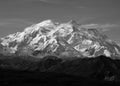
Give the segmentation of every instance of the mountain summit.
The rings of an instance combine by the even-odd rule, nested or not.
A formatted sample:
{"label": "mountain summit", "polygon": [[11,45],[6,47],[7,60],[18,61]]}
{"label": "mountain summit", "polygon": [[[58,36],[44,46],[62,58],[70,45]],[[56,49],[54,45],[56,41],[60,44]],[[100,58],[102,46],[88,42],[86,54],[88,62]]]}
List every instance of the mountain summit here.
{"label": "mountain summit", "polygon": [[85,28],[84,25],[79,25],[81,24],[76,23],[76,21],[71,21],[66,23],[62,23],[54,22],[50,20],[45,20],[40,23],[32,25],[32,26],[25,28],[26,29],[22,32],[19,32],[12,34],[9,35],[0,39],[0,53],[4,55],[16,55],[23,56],[25,55],[39,58],[43,58],[43,57],[48,55],[52,55],[65,58],[70,57],[68,56],[75,57],[79,57],[77,58],[84,57],[94,57],[102,55],[108,56],[106,57],[119,56],[120,54],[120,46],[116,43],[115,42],[110,40],[107,36],[98,31],[97,29],[93,28]]}

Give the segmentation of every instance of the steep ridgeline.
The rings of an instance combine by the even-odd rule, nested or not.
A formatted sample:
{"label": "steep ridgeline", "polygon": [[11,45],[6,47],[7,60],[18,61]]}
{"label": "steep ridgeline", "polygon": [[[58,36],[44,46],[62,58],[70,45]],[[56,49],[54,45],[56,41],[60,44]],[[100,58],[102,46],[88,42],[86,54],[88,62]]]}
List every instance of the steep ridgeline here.
{"label": "steep ridgeline", "polygon": [[97,29],[93,28],[86,28],[81,25],[76,23],[75,21],[71,21],[67,23],[61,23],[63,24],[53,22],[50,20],[46,20],[40,23],[36,24],[35,24],[29,27],[25,28],[26,29],[22,32],[18,32],[13,34],[11,34],[5,37],[1,38],[0,43],[1,41],[0,48],[0,53],[4,55],[22,55],[22,56],[26,55],[39,58],[42,58],[47,55],[54,55],[62,58],[66,57],[66,58],[71,56],[72,57],[76,57],[80,58],[87,57],[95,57],[100,55],[104,55],[108,57],[117,56],[119,56],[120,54],[120,47],[116,43],[112,41],[105,35],[101,34]]}

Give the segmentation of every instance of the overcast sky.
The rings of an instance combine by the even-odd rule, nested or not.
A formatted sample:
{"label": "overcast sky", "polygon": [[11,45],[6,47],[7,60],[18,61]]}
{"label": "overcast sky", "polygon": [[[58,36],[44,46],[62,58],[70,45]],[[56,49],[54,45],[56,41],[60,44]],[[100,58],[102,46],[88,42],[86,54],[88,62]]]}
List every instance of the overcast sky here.
{"label": "overcast sky", "polygon": [[101,26],[105,29],[104,32],[105,33],[112,39],[118,41],[116,42],[120,42],[120,0],[0,0],[0,37],[2,37],[15,32],[19,31],[23,31],[25,27],[27,27],[35,23],[39,23],[40,22],[47,19],[51,19],[54,21],[63,22],[67,22],[71,20],[75,20],[81,24],[86,24],[89,26]]}

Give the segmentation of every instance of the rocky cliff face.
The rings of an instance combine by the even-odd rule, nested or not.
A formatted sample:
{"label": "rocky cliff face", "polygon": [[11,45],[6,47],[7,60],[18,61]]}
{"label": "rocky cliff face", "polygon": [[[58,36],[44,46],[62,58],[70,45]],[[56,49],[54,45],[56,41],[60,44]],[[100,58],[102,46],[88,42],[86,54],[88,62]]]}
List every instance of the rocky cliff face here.
{"label": "rocky cliff face", "polygon": [[25,55],[34,57],[38,58],[42,58],[48,55],[52,55],[63,58],[66,58],[70,56],[75,57],[81,58],[86,57],[94,57],[102,55],[108,56],[106,57],[119,56],[120,54],[120,47],[115,42],[110,40],[107,36],[98,31],[97,29],[93,28],[85,28],[85,27],[81,25],[76,23],[75,21],[71,21],[67,23],[62,23],[62,24],[54,22],[53,22],[50,20],[46,20],[42,22],[41,23],[35,24],[29,27],[25,28],[26,29],[22,32],[18,32],[13,34],[11,34],[5,37],[1,38],[0,43],[0,53],[4,55],[16,55],[23,56]]}

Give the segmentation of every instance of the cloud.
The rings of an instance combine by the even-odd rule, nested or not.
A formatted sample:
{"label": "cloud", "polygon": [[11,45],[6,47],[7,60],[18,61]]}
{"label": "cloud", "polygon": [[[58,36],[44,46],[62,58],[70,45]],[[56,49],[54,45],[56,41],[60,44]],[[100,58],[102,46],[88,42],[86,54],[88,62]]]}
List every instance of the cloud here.
{"label": "cloud", "polygon": [[109,31],[114,28],[116,27],[120,27],[120,25],[116,24],[85,24],[87,25],[82,25],[81,27],[89,29],[92,28],[98,29],[104,32]]}
{"label": "cloud", "polygon": [[60,4],[66,2],[63,0],[37,0],[35,1],[39,1],[47,3]]}
{"label": "cloud", "polygon": [[[55,4],[59,3],[60,4],[64,4],[69,3],[70,5],[71,1],[69,0],[70,1],[66,0],[35,0],[38,1],[49,3],[57,3]],[[72,1],[72,3],[73,3],[73,2]]]}
{"label": "cloud", "polygon": [[11,32],[11,33],[24,30],[24,28],[25,28],[35,23],[33,22],[22,19],[3,19],[1,20],[0,21],[0,31],[2,35],[2,33]]}
{"label": "cloud", "polygon": [[38,1],[46,2],[50,2],[52,0],[40,0]]}
{"label": "cloud", "polygon": [[76,6],[76,8],[85,8],[87,7],[81,6]]}
{"label": "cloud", "polygon": [[4,19],[0,21],[0,26],[4,26],[12,24],[18,24],[16,23],[20,24],[18,23],[22,24],[20,23],[27,24],[33,24],[33,22],[27,20],[21,19]]}
{"label": "cloud", "polygon": [[84,8],[84,6],[80,6],[79,1],[80,0],[35,0],[38,1],[45,2],[46,3],[57,4],[61,4],[64,5],[62,4],[66,5],[77,8]]}
{"label": "cloud", "polygon": [[0,26],[4,26],[9,24],[11,23],[5,22],[0,22]]}
{"label": "cloud", "polygon": [[101,28],[103,28],[103,31],[108,31],[116,27],[120,27],[120,25],[116,24],[107,24],[103,25],[100,25]]}
{"label": "cloud", "polygon": [[86,7],[82,6],[80,6],[79,3],[79,1],[75,0],[23,0],[19,1],[21,0],[16,0],[16,3],[23,2],[23,3],[27,2],[25,3],[32,2],[36,2],[41,3],[41,2],[49,4],[53,4],[62,5],[69,6],[69,7],[81,9]]}
{"label": "cloud", "polygon": [[7,34],[11,34],[17,32],[21,32],[22,31],[27,27],[35,23],[28,20],[24,19],[15,18],[13,19],[1,19],[0,22],[0,37],[3,37],[7,35]]}

